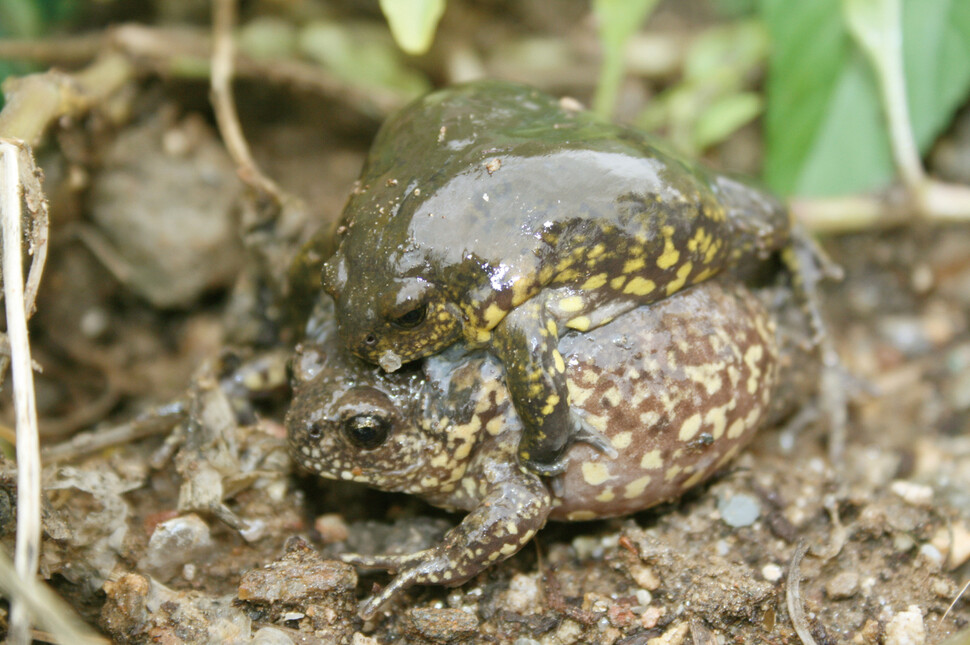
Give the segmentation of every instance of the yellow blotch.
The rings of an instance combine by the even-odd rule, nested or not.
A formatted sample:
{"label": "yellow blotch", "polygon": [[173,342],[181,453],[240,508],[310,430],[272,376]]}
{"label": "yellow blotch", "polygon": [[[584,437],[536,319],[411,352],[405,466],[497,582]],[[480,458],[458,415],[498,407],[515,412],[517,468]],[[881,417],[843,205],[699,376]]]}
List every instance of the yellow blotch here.
{"label": "yellow blotch", "polygon": [[719,240],[711,244],[706,250],[704,262],[709,264],[713,259],[720,249],[722,245],[721,241]]}
{"label": "yellow blotch", "polygon": [[731,425],[728,429],[727,436],[730,439],[736,439],[744,433],[745,429],[745,424],[743,419],[736,419]]}
{"label": "yellow blotch", "polygon": [[679,465],[675,464],[666,470],[664,477],[665,481],[670,482],[680,474],[683,468]]}
{"label": "yellow blotch", "polygon": [[701,271],[695,276],[691,279],[692,283],[699,283],[707,279],[716,273],[716,269],[708,267]]}
{"label": "yellow blotch", "polygon": [[579,331],[588,331],[591,326],[591,319],[587,316],[578,316],[567,321],[566,326]]}
{"label": "yellow blotch", "polygon": [[513,293],[512,298],[512,302],[513,306],[517,306],[534,296],[537,290],[536,285],[532,280],[524,279],[520,278],[513,283],[512,288]]}
{"label": "yellow blotch", "polygon": [[627,499],[633,499],[641,496],[644,492],[652,480],[651,476],[647,475],[636,479],[627,484],[624,490],[624,497]]}
{"label": "yellow blotch", "polygon": [[591,249],[587,255],[587,258],[594,259],[602,255],[605,250],[605,247],[602,243],[598,243]]}
{"label": "yellow blotch", "polygon": [[553,358],[555,366],[556,371],[561,374],[565,372],[565,365],[564,360],[561,354],[558,350],[553,350]]}
{"label": "yellow blotch", "polygon": [[726,411],[727,405],[723,405],[712,409],[705,415],[705,422],[711,425],[712,429],[711,433],[714,440],[719,439],[724,432],[726,425]]}
{"label": "yellow blotch", "polygon": [[610,478],[608,469],[604,463],[600,462],[584,462],[581,468],[584,480],[591,486],[599,486]]}
{"label": "yellow blotch", "polygon": [[503,419],[500,417],[495,417],[488,421],[485,427],[487,433],[493,436],[500,434],[504,428]]}
{"label": "yellow blotch", "polygon": [[556,394],[551,394],[546,400],[546,405],[541,409],[541,414],[546,415],[550,415],[554,410],[556,405],[558,405],[560,401],[560,397]]}
{"label": "yellow blotch", "polygon": [[596,501],[606,503],[613,501],[615,498],[615,494],[613,491],[612,487],[609,487],[596,496]]}
{"label": "yellow blotch", "polygon": [[695,473],[682,484],[682,490],[686,491],[687,490],[693,487],[702,481],[707,473],[706,470],[702,470]]}
{"label": "yellow blotch", "polygon": [[675,246],[672,237],[672,230],[669,226],[664,228],[665,242],[665,246],[663,252],[656,262],[658,268],[665,270],[675,265],[679,260],[680,256],[680,252]]}
{"label": "yellow blotch", "polygon": [[610,281],[610,285],[612,289],[619,291],[623,286],[626,280],[626,276],[618,276]]}
{"label": "yellow blotch", "polygon": [[677,270],[677,278],[669,283],[668,283],[666,291],[668,296],[676,292],[682,288],[686,281],[688,276],[693,268],[692,263],[688,261]]}
{"label": "yellow blotch", "polygon": [[623,450],[629,447],[632,442],[632,432],[626,431],[616,434],[611,440],[611,445],[618,450]]}
{"label": "yellow blotch", "polygon": [[737,454],[741,448],[741,443],[736,444],[723,455],[714,468],[716,469],[720,468],[733,459]]}
{"label": "yellow blotch", "polygon": [[641,257],[639,257],[634,259],[628,260],[624,263],[623,269],[623,273],[627,274],[635,272],[641,269],[645,266],[645,260]]}
{"label": "yellow blotch", "polygon": [[480,329],[475,332],[474,340],[479,344],[483,344],[488,343],[491,339],[492,333],[488,330]]}
{"label": "yellow blotch", "polygon": [[568,296],[559,300],[558,305],[562,311],[570,313],[581,311],[584,305],[583,299],[579,296]]}
{"label": "yellow blotch", "polygon": [[654,449],[644,454],[640,462],[640,467],[645,470],[659,469],[662,465],[662,461],[659,449]]}
{"label": "yellow blotch", "polygon": [[623,290],[623,293],[636,295],[639,296],[645,296],[649,294],[654,290],[656,286],[654,282],[637,276],[637,277],[632,278]]}
{"label": "yellow blotch", "polygon": [[500,550],[502,555],[509,556],[513,554],[518,550],[519,546],[515,543],[509,543],[502,546]]}
{"label": "yellow blotch", "polygon": [[702,424],[702,420],[699,413],[696,413],[690,417],[681,425],[678,437],[680,441],[685,442],[690,441],[697,433],[700,429]]}
{"label": "yellow blotch", "polygon": [[550,335],[554,338],[558,338],[558,330],[555,320],[549,319],[546,324],[546,328]]}
{"label": "yellow blotch", "polygon": [[597,517],[596,513],[588,510],[579,510],[567,514],[567,519],[570,521],[585,521],[594,519]]}
{"label": "yellow blotch", "polygon": [[588,279],[581,285],[581,289],[586,290],[596,290],[606,284],[608,277],[606,273],[600,273],[593,276]]}
{"label": "yellow blotch", "polygon": [[496,303],[491,303],[484,312],[482,318],[484,327],[488,329],[492,329],[503,319],[507,312],[504,310]]}

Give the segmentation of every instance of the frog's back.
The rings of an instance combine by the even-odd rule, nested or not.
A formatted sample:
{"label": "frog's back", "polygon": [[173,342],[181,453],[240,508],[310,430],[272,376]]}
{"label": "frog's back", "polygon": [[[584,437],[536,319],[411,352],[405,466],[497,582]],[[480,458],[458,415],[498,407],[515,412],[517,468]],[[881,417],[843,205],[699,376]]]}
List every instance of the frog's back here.
{"label": "frog's back", "polygon": [[598,120],[588,112],[565,107],[561,101],[528,87],[502,82],[479,82],[430,94],[397,114],[380,129],[362,178],[362,186],[345,210],[346,231],[359,226],[368,234],[349,234],[342,240],[341,255],[353,259],[355,274],[420,275],[442,286],[460,306],[472,327],[488,329],[500,319],[494,313],[511,309],[548,286],[574,286],[583,305],[565,319],[580,318],[571,326],[582,330],[583,316],[609,301],[654,302],[690,284],[701,282],[756,245],[775,248],[787,237],[787,215],[777,202],[749,186],[684,162],[660,149],[646,134]]}

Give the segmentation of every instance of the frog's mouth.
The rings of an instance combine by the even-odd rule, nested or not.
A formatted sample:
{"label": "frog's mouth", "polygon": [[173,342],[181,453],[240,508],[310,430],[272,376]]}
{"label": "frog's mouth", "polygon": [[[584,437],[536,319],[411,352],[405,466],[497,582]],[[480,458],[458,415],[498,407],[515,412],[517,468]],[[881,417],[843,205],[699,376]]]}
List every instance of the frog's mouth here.
{"label": "frog's mouth", "polygon": [[388,349],[379,358],[378,363],[385,372],[392,373],[398,370],[404,364],[401,356],[392,350]]}

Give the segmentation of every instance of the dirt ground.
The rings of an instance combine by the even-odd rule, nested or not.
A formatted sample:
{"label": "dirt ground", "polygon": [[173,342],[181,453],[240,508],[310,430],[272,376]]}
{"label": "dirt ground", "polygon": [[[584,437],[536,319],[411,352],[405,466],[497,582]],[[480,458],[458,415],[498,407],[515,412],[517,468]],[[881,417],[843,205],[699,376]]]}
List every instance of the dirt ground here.
{"label": "dirt ground", "polygon": [[[241,360],[220,351],[231,344],[246,358],[274,348],[274,331],[239,313],[258,309],[257,271],[235,233],[243,193],[210,125],[203,86],[180,88],[176,102],[163,82],[143,86],[131,124],[119,130],[93,120],[62,132],[41,156],[52,206],[51,257],[32,330],[35,358],[43,366],[38,395],[45,449],[97,423],[108,429],[155,409],[162,423],[143,422],[144,436],[89,453],[74,444],[46,456],[42,575],[87,621],[118,642],[470,643],[654,645],[799,642],[788,607],[800,607],[816,643],[938,643],[970,625],[970,596],[960,590],[970,579],[970,226],[912,226],[822,239],[824,247],[846,272],[843,281],[824,285],[824,307],[832,341],[852,379],[845,451],[838,463],[830,459],[824,410],[797,427],[768,428],[716,479],[677,502],[618,520],[548,525],[529,547],[457,589],[419,587],[366,624],[356,617],[356,602],[389,577],[357,572],[326,557],[342,550],[416,550],[432,544],[459,518],[409,498],[321,480],[295,470],[287,455],[282,421],[287,393],[273,390],[254,409],[237,399],[237,385],[222,378]],[[288,96],[285,116],[275,109],[280,98],[255,85],[241,90],[246,131],[265,170],[308,203],[307,220],[327,221],[339,215],[377,123],[303,95]],[[8,455],[0,457],[0,540],[12,552],[15,467]],[[966,183],[970,142],[956,126],[934,171]],[[717,155],[724,166],[758,144],[753,128]],[[801,544],[809,550],[793,571],[793,557]],[[158,224],[158,212],[173,212],[168,224]],[[800,582],[800,594],[785,598],[793,582]]]}

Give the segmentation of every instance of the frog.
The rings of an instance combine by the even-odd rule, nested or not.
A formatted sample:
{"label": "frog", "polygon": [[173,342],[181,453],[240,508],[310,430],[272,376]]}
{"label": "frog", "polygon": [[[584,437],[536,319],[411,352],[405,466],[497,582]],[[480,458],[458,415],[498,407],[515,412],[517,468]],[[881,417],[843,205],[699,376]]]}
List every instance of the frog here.
{"label": "frog", "polygon": [[791,242],[791,220],[783,202],[748,181],[683,160],[641,131],[603,121],[575,104],[524,85],[499,81],[478,81],[430,93],[390,117],[380,128],[335,233],[336,251],[322,265],[321,289],[334,298],[342,341],[351,352],[389,372],[460,342],[468,349],[488,348],[502,364],[513,404],[524,425],[517,457],[534,473],[551,476],[563,471],[567,448],[578,440],[612,454],[610,443],[571,407],[558,338],[569,330],[589,331],[636,307],[656,302],[731,268],[745,269],[786,248]]}
{"label": "frog", "polygon": [[[397,574],[385,588],[361,604],[361,617],[370,618],[386,603],[414,584],[458,585],[520,550],[549,520],[580,521],[630,514],[673,499],[710,478],[743,448],[766,419],[779,420],[804,398],[779,386],[779,364],[799,374],[808,372],[811,361],[780,361],[779,339],[806,352],[801,335],[785,336],[775,327],[775,318],[753,291],[734,280],[715,278],[647,306],[641,306],[587,332],[569,332],[558,339],[572,403],[617,451],[614,459],[584,442],[571,445],[568,467],[554,479],[539,476],[518,462],[516,450],[524,428],[497,357],[485,350],[470,352],[454,347],[392,374],[351,355],[341,344],[333,319],[320,324],[315,341],[302,344],[293,361],[294,397],[285,421],[291,454],[298,465],[325,478],[354,481],[383,490],[417,495],[436,506],[468,513],[436,546],[409,555],[342,555],[343,560],[362,567],[394,570]],[[761,296],[777,308],[775,296]]]}

